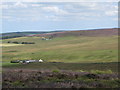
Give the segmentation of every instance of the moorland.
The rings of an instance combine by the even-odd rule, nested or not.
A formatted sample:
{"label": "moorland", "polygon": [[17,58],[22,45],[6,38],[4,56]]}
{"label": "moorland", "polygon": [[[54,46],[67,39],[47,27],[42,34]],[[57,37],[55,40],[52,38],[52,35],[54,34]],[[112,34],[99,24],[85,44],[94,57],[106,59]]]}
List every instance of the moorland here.
{"label": "moorland", "polygon": [[[101,87],[118,88],[120,83],[120,81],[118,77],[118,67],[119,63],[118,58],[118,29],[116,28],[112,28],[114,29],[109,29],[89,30],[67,31],[47,33],[41,33],[32,35],[31,33],[20,37],[4,38],[2,40],[2,45],[1,43],[2,51],[2,57],[3,79],[3,88],[19,87],[23,88],[27,88],[32,85],[33,87],[38,88],[45,88],[47,85],[49,89],[50,88],[54,87],[59,88],[92,88]],[[10,63],[10,61],[15,60],[38,60],[41,59],[45,62],[41,63],[34,63],[24,64],[14,63]],[[35,44],[30,44],[8,43],[9,42],[32,42]],[[43,40],[43,37],[48,39]],[[19,78],[22,77],[21,81]]]}

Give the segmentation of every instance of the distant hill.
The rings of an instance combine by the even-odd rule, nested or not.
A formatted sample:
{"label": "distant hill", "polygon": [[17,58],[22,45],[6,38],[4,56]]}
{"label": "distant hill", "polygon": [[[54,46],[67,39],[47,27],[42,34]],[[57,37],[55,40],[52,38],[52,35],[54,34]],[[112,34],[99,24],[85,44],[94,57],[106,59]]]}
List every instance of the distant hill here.
{"label": "distant hill", "polygon": [[50,31],[46,32],[18,32],[4,33],[0,34],[0,39],[6,39],[20,37],[27,36],[31,36],[39,34],[39,35],[42,34],[48,33],[59,32],[63,32],[61,31]]}
{"label": "distant hill", "polygon": [[57,37],[70,36],[107,36],[114,35],[118,35],[118,28],[113,28],[109,29],[103,29],[89,30],[84,30],[70,31],[58,32],[48,33],[33,35],[31,36],[39,36],[37,37],[41,36],[45,36],[43,37],[48,36]]}
{"label": "distant hill", "polygon": [[57,37],[72,36],[107,36],[114,35],[118,35],[118,28],[111,28],[107,29],[102,29],[88,30],[83,30],[69,31],[70,30],[66,31],[61,30],[59,31],[55,31],[41,32],[19,32],[5,33],[0,34],[0,39],[6,39],[20,37],[26,36],[30,36],[45,37]]}

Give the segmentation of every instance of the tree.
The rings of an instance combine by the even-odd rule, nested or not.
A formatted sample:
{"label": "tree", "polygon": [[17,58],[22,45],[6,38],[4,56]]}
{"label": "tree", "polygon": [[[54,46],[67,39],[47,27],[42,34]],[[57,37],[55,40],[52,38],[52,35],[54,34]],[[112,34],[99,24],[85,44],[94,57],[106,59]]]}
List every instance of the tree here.
{"label": "tree", "polygon": [[6,42],[9,43],[11,43],[11,41]]}

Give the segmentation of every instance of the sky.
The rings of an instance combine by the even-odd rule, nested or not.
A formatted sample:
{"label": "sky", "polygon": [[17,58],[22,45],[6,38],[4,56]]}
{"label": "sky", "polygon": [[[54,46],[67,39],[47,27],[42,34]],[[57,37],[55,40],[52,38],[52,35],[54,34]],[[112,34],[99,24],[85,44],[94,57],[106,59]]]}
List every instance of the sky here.
{"label": "sky", "polygon": [[36,2],[26,2],[19,1],[15,2],[4,2],[0,3],[0,9],[2,9],[2,33],[11,32],[33,31],[47,31],[66,30],[85,30],[90,29],[109,28],[117,28],[118,26],[118,2]]}

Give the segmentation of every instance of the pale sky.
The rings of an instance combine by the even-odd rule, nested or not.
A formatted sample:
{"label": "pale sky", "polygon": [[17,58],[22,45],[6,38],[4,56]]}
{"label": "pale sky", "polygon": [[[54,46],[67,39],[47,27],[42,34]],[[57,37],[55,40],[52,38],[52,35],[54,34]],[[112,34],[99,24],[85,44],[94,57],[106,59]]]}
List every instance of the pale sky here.
{"label": "pale sky", "polygon": [[14,2],[2,2],[0,6],[1,6],[2,10],[2,32],[9,32],[34,31],[44,31],[63,30],[81,30],[90,29],[109,28],[114,28],[118,27],[118,2],[37,2],[33,2],[30,0],[31,2],[24,2],[20,1]]}

